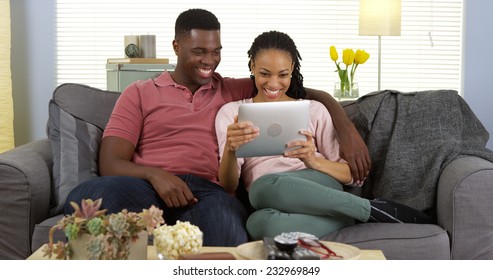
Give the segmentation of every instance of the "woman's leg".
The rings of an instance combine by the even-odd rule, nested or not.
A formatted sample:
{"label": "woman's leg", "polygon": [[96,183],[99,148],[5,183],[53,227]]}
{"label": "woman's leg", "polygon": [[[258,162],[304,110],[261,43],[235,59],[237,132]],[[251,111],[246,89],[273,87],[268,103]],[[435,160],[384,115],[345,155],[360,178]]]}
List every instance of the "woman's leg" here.
{"label": "woman's leg", "polygon": [[275,173],[262,176],[255,181],[250,188],[249,197],[251,204],[255,209],[272,208],[288,213],[296,213],[320,216],[343,217],[350,217],[365,222],[367,221],[370,215],[370,205],[369,201],[352,194],[343,191],[341,184],[331,177],[323,173],[309,169],[299,170],[299,171]]}
{"label": "woman's leg", "polygon": [[312,234],[320,238],[321,237],[329,233],[354,224],[354,219],[347,217],[341,217],[319,216],[303,214],[294,214],[286,213],[270,208],[266,208],[256,211],[250,215],[247,221],[247,229],[250,236],[253,240],[258,240],[264,237],[273,237],[284,232],[304,232]]}

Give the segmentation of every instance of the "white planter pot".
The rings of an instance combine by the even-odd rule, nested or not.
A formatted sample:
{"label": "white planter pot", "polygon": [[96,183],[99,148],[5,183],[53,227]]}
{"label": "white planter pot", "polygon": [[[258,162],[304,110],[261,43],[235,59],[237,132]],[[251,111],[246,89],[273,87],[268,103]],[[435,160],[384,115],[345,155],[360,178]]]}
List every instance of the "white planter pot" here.
{"label": "white planter pot", "polygon": [[[138,235],[138,239],[130,244],[130,249],[129,260],[147,260],[147,253],[148,235],[146,231],[141,231]],[[74,260],[87,260],[89,255],[87,251],[86,246],[87,242],[89,241],[91,236],[88,234],[83,234],[76,239],[69,242],[73,252],[71,259]]]}

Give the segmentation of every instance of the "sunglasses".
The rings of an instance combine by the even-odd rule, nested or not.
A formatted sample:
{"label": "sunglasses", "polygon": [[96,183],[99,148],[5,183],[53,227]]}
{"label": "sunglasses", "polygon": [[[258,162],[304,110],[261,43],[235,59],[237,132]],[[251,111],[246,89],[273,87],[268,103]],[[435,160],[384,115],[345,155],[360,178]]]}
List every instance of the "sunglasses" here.
{"label": "sunglasses", "polygon": [[318,240],[307,238],[298,238],[298,243],[300,246],[305,248],[320,255],[321,259],[342,259],[343,257],[338,255],[333,251]]}

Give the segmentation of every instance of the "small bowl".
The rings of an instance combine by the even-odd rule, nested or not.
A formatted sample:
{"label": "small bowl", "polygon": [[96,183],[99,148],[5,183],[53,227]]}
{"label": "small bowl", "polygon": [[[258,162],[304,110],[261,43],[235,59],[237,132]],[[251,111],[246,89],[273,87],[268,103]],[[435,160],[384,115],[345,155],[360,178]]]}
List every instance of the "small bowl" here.
{"label": "small bowl", "polygon": [[153,242],[156,248],[157,254],[159,259],[172,259],[170,260],[178,259],[182,255],[199,253],[203,242],[203,234],[198,227],[193,225],[188,222],[183,222],[177,221],[176,225],[172,226],[166,225],[156,228],[153,232],[154,237]]}
{"label": "small bowl", "polygon": [[296,239],[294,239],[288,238],[282,235],[278,235],[274,237],[274,241],[277,248],[282,251],[291,251],[295,248],[296,248],[298,244],[298,240]]}

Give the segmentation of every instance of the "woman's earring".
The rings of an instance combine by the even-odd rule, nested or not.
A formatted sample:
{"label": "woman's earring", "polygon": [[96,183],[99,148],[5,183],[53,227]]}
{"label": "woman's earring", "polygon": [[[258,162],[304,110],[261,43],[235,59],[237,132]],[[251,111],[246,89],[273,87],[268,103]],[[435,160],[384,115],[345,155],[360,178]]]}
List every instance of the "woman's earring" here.
{"label": "woman's earring", "polygon": [[250,79],[254,80],[255,79],[255,75],[254,77],[253,72],[250,76]]}

